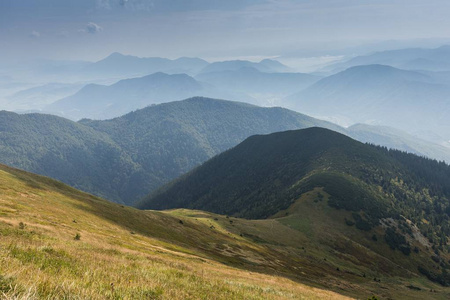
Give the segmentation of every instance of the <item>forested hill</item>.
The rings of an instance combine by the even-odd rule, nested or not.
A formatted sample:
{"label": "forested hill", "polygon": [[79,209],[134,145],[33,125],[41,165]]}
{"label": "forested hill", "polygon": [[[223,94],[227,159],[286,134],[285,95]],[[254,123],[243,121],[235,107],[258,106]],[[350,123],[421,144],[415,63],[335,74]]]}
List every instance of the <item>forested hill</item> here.
{"label": "forested hill", "polygon": [[[0,161],[5,164],[58,179],[76,188],[102,196],[114,201],[120,202],[127,190],[122,187],[121,183],[128,180],[130,174],[137,174],[141,169],[110,137],[84,125],[56,116],[39,114],[31,114],[21,115],[14,113],[2,111],[0,115]],[[136,175],[133,181],[138,185],[143,184]]]}
{"label": "forested hill", "polygon": [[191,208],[248,218],[266,218],[272,216],[289,207],[305,193],[321,187],[329,196],[328,205],[334,208],[355,212],[354,220],[361,229],[368,230],[381,225],[382,220],[392,219],[397,221],[406,220],[415,224],[436,248],[442,251],[448,251],[447,242],[450,235],[450,165],[398,151],[361,143],[341,134],[322,128],[309,128],[301,130],[289,131],[267,135],[252,136],[234,148],[215,157],[193,171],[154,193],[141,203],[139,207],[152,209]]}
{"label": "forested hill", "polygon": [[379,152],[372,148],[342,135],[320,128],[312,128],[306,130],[281,132],[268,135],[259,135],[250,137],[234,148],[215,157],[185,176],[161,189],[141,204],[141,208],[162,209],[178,207],[196,208],[249,218],[266,218],[289,206],[296,199],[289,194],[293,186],[298,186],[302,179],[318,171],[355,167],[359,168],[360,164],[356,162],[349,163],[349,158],[368,157],[382,162],[383,157]]}
{"label": "forested hill", "polygon": [[[201,149],[200,154],[205,157],[211,156],[236,145],[251,135],[270,133],[280,131],[317,126],[326,127],[336,131],[343,131],[344,129],[334,124],[278,107],[270,108],[263,108],[244,103],[198,97],[189,99],[153,106],[127,114],[122,117],[104,121],[98,121],[82,120],[81,123],[99,131],[106,133],[122,147],[134,152],[138,159],[144,160],[149,150],[168,149],[175,143],[180,143],[179,147],[187,147],[194,144]],[[180,154],[189,149],[180,149],[179,153],[166,153],[163,157],[170,154]]]}
{"label": "forested hill", "polygon": [[[160,189],[141,202],[139,207],[149,209],[191,208],[253,219],[275,217],[303,230],[302,223],[309,214],[318,215],[317,226],[321,227],[326,220],[325,214],[344,223],[344,218],[339,211],[346,211],[345,223],[366,232],[364,238],[376,240],[380,233],[392,250],[398,250],[408,257],[413,251],[433,251],[425,258],[420,258],[415,262],[409,262],[409,267],[433,280],[445,285],[450,285],[448,258],[448,238],[450,234],[450,165],[399,151],[361,143],[341,134],[322,128],[309,128],[266,135],[252,136],[237,146],[215,157],[189,173]],[[315,203],[325,200],[332,212],[316,207],[314,211],[306,211],[297,207],[309,206],[303,203],[305,197],[313,199]],[[393,255],[380,249],[380,255]],[[436,270],[430,270],[432,264]]]}
{"label": "forested hill", "polygon": [[314,126],[322,126],[340,130],[338,126],[281,108],[263,108],[237,102],[200,98],[192,98],[187,100],[151,106],[111,120],[103,121],[84,120],[77,122],[49,115],[37,114],[20,115],[8,112],[1,112],[0,123],[0,162],[29,171],[52,177],[77,188],[116,202],[131,204],[145,196],[151,191],[186,172],[215,155],[236,145],[250,135]]}
{"label": "forested hill", "polygon": [[243,103],[196,97],[187,100],[152,106],[133,112],[122,117],[104,121],[81,121],[81,123],[107,135],[144,170],[142,177],[152,179],[138,188],[140,197],[133,197],[133,201],[143,197],[153,190],[197,166],[208,159],[236,145],[251,135],[269,133],[286,130],[316,126],[323,126],[338,130],[343,130],[334,124],[319,120],[281,108],[263,108]]}
{"label": "forested hill", "polygon": [[[190,173],[155,193],[146,201],[142,202],[141,207],[161,209],[181,207],[202,209],[224,214],[228,214],[251,218],[264,218],[274,214],[290,205],[304,190],[318,186],[329,188],[338,188],[337,192],[344,192],[345,186],[334,185],[334,181],[344,183],[357,181],[366,187],[367,192],[361,189],[358,201],[352,204],[366,208],[385,207],[379,211],[379,216],[393,213],[390,203],[395,200],[409,200],[405,193],[410,190],[421,194],[426,189],[426,194],[437,197],[445,209],[450,210],[450,203],[445,199],[450,199],[450,167],[444,163],[393,150],[361,143],[341,134],[322,128],[305,129],[250,137],[234,148],[212,159]],[[354,197],[348,197],[345,193],[337,195],[336,206],[351,207],[347,201]],[[381,193],[376,190],[378,186],[385,190]],[[400,186],[396,186],[394,182],[401,182]],[[407,187],[407,191],[402,190]]]}

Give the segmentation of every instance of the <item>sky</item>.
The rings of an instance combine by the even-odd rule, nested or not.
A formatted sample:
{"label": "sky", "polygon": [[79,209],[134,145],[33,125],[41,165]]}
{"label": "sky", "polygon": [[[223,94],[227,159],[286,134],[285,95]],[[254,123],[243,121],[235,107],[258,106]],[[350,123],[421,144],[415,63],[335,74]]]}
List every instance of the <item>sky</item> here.
{"label": "sky", "polygon": [[446,0],[0,0],[0,62],[41,58],[96,61],[114,52],[146,57],[155,56],[174,58],[183,56],[200,57],[212,60],[236,57],[268,57],[304,55],[323,55],[337,53],[339,49],[356,49],[362,45],[395,41],[430,41],[450,39],[450,1]]}

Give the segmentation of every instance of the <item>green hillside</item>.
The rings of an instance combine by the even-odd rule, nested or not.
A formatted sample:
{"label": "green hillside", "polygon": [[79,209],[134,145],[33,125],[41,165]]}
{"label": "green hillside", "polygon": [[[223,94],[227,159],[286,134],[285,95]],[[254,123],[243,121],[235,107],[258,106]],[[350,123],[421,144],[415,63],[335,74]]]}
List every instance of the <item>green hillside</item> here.
{"label": "green hillside", "polygon": [[[348,226],[356,228],[364,233],[368,247],[372,248],[376,244],[383,244],[391,248],[392,252],[375,251],[386,258],[398,253],[408,258],[403,267],[422,274],[430,279],[445,285],[450,285],[450,278],[447,274],[449,253],[448,238],[450,231],[450,167],[446,164],[396,151],[364,144],[332,131],[320,128],[310,128],[302,130],[291,131],[251,137],[232,149],[217,156],[191,172],[154,193],[140,204],[141,208],[161,209],[176,208],[200,209],[222,214],[253,219],[263,219],[275,216],[282,217],[293,226],[303,226],[304,214],[300,210],[291,218],[291,207],[307,193],[320,189],[314,201],[323,202],[336,213],[346,211],[345,217],[332,216]],[[311,211],[304,211],[308,216]]]}
{"label": "green hillside", "polygon": [[[123,182],[128,180],[131,175],[139,172],[141,168],[108,136],[83,125],[56,116],[37,114],[31,114],[21,115],[14,113],[2,111],[0,115],[0,159],[1,163],[20,168],[61,180],[74,187],[91,192],[117,202],[121,202],[123,198],[128,196],[127,188],[123,188]],[[142,184],[137,176],[133,176],[136,184]]]}

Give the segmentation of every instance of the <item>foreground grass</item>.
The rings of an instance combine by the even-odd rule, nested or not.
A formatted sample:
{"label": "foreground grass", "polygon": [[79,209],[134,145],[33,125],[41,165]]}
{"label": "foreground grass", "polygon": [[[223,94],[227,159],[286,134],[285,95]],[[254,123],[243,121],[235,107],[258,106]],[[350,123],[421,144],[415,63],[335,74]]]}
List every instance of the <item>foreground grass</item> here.
{"label": "foreground grass", "polygon": [[[254,265],[257,269],[258,262],[270,266],[270,254],[267,249],[244,238],[216,222],[214,226],[203,217],[189,216],[184,212],[145,212],[111,203],[80,192],[46,178],[0,166],[0,298],[11,299],[345,299],[345,297],[333,292],[304,285],[286,278],[246,270],[245,264]],[[223,264],[242,266],[240,270]]]}

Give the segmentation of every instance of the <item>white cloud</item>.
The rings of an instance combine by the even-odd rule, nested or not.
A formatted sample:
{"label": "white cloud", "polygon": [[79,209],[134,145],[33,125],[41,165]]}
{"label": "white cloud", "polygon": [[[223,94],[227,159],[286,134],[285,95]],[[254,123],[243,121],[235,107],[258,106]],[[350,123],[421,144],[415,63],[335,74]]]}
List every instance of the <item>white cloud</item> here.
{"label": "white cloud", "polygon": [[29,34],[29,37],[34,38],[39,38],[41,36],[39,32],[34,30]]}
{"label": "white cloud", "polygon": [[56,36],[59,38],[65,38],[69,37],[69,32],[67,30],[63,30],[59,32]]}
{"label": "white cloud", "polygon": [[[102,10],[116,10],[121,11],[125,10],[128,11],[152,11],[155,6],[155,0],[96,0],[96,8]],[[162,3],[161,7],[175,7],[179,6],[181,2],[177,4],[171,4],[170,1],[162,0],[161,3]],[[169,4],[165,3],[169,1]]]}
{"label": "white cloud", "polygon": [[86,32],[91,34],[95,34],[100,32],[104,29],[97,24],[92,22],[89,22],[86,26]]}

